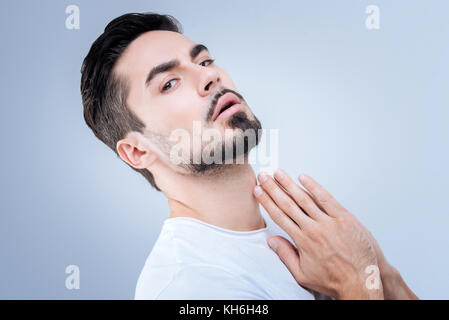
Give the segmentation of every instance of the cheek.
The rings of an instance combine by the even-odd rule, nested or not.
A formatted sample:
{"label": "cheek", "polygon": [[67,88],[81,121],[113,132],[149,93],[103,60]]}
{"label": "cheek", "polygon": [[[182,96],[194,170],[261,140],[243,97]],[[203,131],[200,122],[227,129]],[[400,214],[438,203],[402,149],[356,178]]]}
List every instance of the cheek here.
{"label": "cheek", "polygon": [[164,100],[162,109],[164,120],[164,126],[165,130],[174,130],[178,128],[184,128],[190,131],[193,125],[193,121],[203,120],[206,110],[209,107],[195,93],[191,88],[178,88],[178,90],[170,94]]}

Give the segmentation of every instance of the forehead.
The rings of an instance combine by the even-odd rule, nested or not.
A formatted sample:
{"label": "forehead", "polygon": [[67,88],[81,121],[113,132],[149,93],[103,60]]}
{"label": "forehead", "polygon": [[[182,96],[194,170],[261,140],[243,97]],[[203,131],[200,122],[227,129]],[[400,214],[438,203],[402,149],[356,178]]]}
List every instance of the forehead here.
{"label": "forehead", "polygon": [[156,30],[144,33],[130,43],[118,60],[113,70],[119,74],[124,75],[131,79],[139,78],[151,69],[153,66],[184,55],[188,58],[191,47],[195,45],[195,43],[183,35],[177,32]]}

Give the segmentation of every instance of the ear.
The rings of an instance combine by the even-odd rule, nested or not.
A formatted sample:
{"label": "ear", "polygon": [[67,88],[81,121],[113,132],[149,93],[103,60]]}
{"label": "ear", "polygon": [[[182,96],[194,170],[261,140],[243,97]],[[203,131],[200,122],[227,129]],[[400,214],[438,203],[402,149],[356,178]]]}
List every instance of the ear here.
{"label": "ear", "polygon": [[133,167],[137,169],[141,169],[148,168],[157,158],[157,154],[148,148],[148,144],[145,143],[145,139],[140,133],[136,132],[129,132],[126,137],[118,141],[116,145],[116,149],[121,159]]}

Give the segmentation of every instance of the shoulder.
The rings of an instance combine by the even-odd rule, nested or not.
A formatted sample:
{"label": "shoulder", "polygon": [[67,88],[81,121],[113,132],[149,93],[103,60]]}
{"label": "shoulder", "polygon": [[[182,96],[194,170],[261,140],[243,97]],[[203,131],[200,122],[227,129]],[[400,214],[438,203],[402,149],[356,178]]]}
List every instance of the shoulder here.
{"label": "shoulder", "polygon": [[191,299],[189,300],[207,299],[211,300],[238,299],[265,299],[251,284],[238,276],[233,274],[225,269],[218,266],[210,265],[186,265],[179,268],[173,273],[171,278],[163,287],[159,289],[157,293],[152,290],[147,291],[143,290],[145,286],[141,286],[140,290],[136,290],[136,299],[178,300]]}

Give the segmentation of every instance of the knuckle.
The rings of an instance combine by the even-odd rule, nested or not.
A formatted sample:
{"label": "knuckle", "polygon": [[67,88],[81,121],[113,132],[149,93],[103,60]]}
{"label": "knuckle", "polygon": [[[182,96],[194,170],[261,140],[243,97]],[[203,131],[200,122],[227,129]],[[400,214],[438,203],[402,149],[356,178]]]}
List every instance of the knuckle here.
{"label": "knuckle", "polygon": [[309,236],[312,240],[316,240],[320,239],[321,235],[321,231],[319,227],[315,224],[313,223],[309,225],[307,229],[307,232]]}
{"label": "knuckle", "polygon": [[317,195],[317,199],[319,203],[323,204],[327,204],[329,201],[329,199],[327,195],[325,194],[320,193]]}
{"label": "knuckle", "polygon": [[344,232],[348,232],[353,226],[354,225],[352,220],[350,218],[346,217],[337,217],[337,223],[339,228]]}
{"label": "knuckle", "polygon": [[335,221],[334,218],[330,217],[326,215],[324,217],[320,222],[324,227],[326,230],[330,230],[335,225]]}
{"label": "knuckle", "polygon": [[282,211],[275,207],[272,207],[270,211],[269,209],[270,212],[269,212],[273,219],[273,220],[278,221],[282,221],[284,216],[284,213]]}
{"label": "knuckle", "polygon": [[339,216],[335,218],[337,222],[339,225],[344,227],[348,225],[349,223],[349,219],[345,216]]}
{"label": "knuckle", "polygon": [[289,211],[290,212],[292,212],[298,207],[293,203],[294,202],[288,199],[285,199],[284,201],[284,205],[285,209]]}
{"label": "knuckle", "polygon": [[299,193],[297,193],[295,199],[298,205],[302,207],[306,206],[307,200],[304,196]]}

